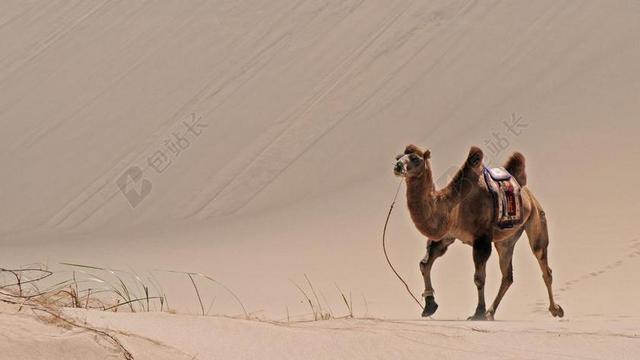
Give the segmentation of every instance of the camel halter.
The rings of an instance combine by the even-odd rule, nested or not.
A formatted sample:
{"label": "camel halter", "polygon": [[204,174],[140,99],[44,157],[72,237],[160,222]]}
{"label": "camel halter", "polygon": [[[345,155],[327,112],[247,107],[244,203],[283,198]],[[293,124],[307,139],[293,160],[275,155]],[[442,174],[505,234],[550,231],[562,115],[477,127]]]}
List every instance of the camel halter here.
{"label": "camel halter", "polygon": [[382,237],[382,246],[386,261],[388,265],[395,275],[404,286],[406,290],[413,299],[418,305],[422,310],[424,307],[422,304],[413,293],[406,282],[396,270],[392,264],[389,258],[386,248],[386,232],[389,220],[391,214],[397,199],[402,183],[404,179],[401,179],[396,190],[395,195],[391,204],[385,221],[384,226]]}

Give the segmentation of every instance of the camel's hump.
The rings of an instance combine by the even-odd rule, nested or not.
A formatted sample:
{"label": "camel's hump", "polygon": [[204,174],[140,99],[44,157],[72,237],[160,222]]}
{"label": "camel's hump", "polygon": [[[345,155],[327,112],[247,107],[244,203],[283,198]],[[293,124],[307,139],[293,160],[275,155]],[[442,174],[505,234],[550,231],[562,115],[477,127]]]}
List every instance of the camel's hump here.
{"label": "camel's hump", "polygon": [[519,152],[514,152],[507,161],[504,166],[504,167],[511,175],[515,177],[518,182],[521,186],[525,186],[527,182],[525,167],[525,159],[524,155]]}

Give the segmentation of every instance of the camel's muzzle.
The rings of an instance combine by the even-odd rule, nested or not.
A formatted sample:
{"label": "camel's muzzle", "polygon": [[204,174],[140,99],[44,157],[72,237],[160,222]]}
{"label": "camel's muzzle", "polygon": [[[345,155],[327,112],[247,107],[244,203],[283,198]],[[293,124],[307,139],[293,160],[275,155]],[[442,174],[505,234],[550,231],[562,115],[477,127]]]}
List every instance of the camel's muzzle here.
{"label": "camel's muzzle", "polygon": [[400,161],[397,161],[394,167],[394,174],[397,176],[403,177],[406,176],[407,172],[404,162]]}

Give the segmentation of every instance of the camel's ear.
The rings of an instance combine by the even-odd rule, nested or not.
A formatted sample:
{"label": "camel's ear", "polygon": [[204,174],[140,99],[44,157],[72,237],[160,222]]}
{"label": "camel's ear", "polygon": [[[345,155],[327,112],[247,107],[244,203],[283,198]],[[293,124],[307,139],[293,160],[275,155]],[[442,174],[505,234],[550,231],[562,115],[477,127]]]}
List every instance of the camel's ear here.
{"label": "camel's ear", "polygon": [[417,154],[421,156],[423,155],[423,151],[417,146],[412,144],[408,145],[407,145],[404,152],[405,156],[407,154]]}
{"label": "camel's ear", "polygon": [[478,166],[482,163],[483,157],[483,151],[479,148],[473,145],[470,149],[467,160],[467,164],[473,167],[477,167]]}
{"label": "camel's ear", "polygon": [[425,150],[423,156],[424,160],[426,160],[430,159],[431,155],[430,150],[426,149],[428,150]]}

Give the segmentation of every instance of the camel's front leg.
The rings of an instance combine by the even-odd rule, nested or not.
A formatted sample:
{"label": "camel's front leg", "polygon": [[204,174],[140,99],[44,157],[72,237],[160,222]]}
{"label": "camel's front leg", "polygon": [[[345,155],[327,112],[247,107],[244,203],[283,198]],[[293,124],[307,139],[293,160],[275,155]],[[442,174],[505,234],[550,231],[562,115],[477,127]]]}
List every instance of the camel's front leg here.
{"label": "camel's front leg", "polygon": [[434,294],[434,290],[432,286],[430,273],[433,264],[437,258],[445,254],[449,245],[455,240],[452,238],[445,238],[438,241],[428,240],[427,245],[427,251],[425,257],[421,260],[419,265],[424,281],[425,290],[423,296],[425,299],[425,306],[421,316],[425,317],[431,316],[437,310],[438,305],[435,301]]}
{"label": "camel's front leg", "polygon": [[478,293],[478,303],[474,315],[468,318],[468,320],[484,320],[485,318],[486,305],[485,304],[484,289],[486,273],[486,263],[491,253],[491,238],[488,236],[483,236],[474,240],[473,247],[473,257],[475,268],[474,281],[476,285]]}
{"label": "camel's front leg", "polygon": [[496,243],[495,246],[499,256],[499,261],[502,278],[501,284],[497,295],[493,303],[487,311],[485,316],[487,320],[494,320],[494,315],[503,297],[513,282],[513,272],[512,261],[514,246],[523,231],[520,231],[517,235],[503,242]]}

